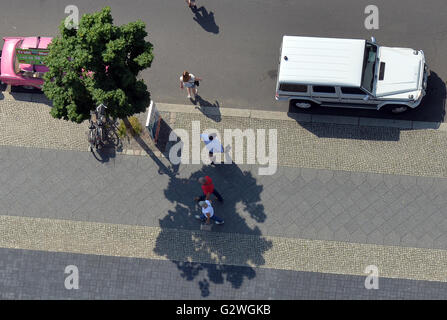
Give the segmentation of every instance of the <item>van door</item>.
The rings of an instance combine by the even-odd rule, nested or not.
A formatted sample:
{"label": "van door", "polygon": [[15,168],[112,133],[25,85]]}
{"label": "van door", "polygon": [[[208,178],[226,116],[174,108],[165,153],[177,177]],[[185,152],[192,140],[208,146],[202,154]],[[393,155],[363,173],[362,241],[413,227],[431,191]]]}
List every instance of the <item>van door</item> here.
{"label": "van door", "polygon": [[[340,96],[341,100],[344,104],[364,106],[364,107],[371,108],[377,106],[378,102],[378,101],[365,92],[360,88],[354,87],[340,87]],[[364,98],[368,97],[368,99]]]}
{"label": "van door", "polygon": [[314,85],[312,86],[311,87],[311,94],[313,99],[323,102],[329,102],[334,103],[339,102],[339,96],[334,86],[322,86]]}
{"label": "van door", "polygon": [[276,90],[275,97],[278,98],[279,83],[280,69],[281,63],[282,47],[282,42],[279,49],[279,59],[278,64],[277,77]]}

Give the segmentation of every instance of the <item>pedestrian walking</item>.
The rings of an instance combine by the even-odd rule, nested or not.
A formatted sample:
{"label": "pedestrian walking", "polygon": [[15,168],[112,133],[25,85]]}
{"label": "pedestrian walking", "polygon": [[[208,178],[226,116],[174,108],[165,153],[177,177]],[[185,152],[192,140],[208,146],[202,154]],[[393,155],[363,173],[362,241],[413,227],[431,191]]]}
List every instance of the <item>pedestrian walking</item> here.
{"label": "pedestrian walking", "polygon": [[201,184],[202,192],[203,190],[203,195],[199,197],[195,197],[194,201],[200,201],[209,200],[212,193],[220,202],[223,202],[224,200],[222,196],[220,194],[215,188],[211,178],[208,176],[204,176],[206,177],[200,177],[197,181]]}
{"label": "pedestrian walking", "polygon": [[200,136],[205,145],[209,151],[209,156],[211,163],[211,165],[215,165],[214,160],[215,162],[216,158],[213,153],[224,153],[224,149],[222,144],[220,142],[217,137],[214,137],[214,135],[201,134]]}
{"label": "pedestrian walking", "polygon": [[195,3],[195,0],[184,0],[188,3],[188,7],[193,9],[197,9],[197,7]]}
{"label": "pedestrian walking", "polygon": [[202,210],[202,214],[200,215],[195,215],[195,218],[204,222],[206,221],[206,224],[210,224],[210,220],[214,220],[215,224],[220,225],[224,223],[224,220],[223,220],[214,214],[214,210],[210,202],[211,201],[206,200],[204,201],[200,201],[199,204]]}
{"label": "pedestrian walking", "polygon": [[194,100],[198,92],[197,87],[202,79],[203,78],[196,77],[191,73],[185,70],[180,78],[180,87],[182,90],[185,86],[187,88],[188,96],[186,97],[191,98],[191,96],[194,96]]}

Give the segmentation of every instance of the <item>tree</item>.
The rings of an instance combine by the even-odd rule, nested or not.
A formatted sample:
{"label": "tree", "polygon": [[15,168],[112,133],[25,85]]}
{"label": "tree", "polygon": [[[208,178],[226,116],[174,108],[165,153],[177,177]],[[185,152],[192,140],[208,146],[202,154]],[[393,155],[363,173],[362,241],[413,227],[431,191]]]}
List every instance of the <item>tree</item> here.
{"label": "tree", "polygon": [[107,112],[111,117],[122,118],[144,111],[150,103],[150,94],[145,83],[142,79],[137,79],[139,72],[151,66],[153,58],[153,45],[144,39],[147,35],[145,23],[139,20],[120,26],[114,26],[110,7],[105,7],[100,12],[82,15],[78,29],[66,29],[63,21],[60,26],[60,36],[53,39],[49,47],[49,53],[43,62],[50,69],[44,76],[45,81],[42,89],[46,96],[54,102],[50,114],[56,118],[68,120],[79,123],[90,117],[90,113],[98,104],[103,103],[108,107]]}

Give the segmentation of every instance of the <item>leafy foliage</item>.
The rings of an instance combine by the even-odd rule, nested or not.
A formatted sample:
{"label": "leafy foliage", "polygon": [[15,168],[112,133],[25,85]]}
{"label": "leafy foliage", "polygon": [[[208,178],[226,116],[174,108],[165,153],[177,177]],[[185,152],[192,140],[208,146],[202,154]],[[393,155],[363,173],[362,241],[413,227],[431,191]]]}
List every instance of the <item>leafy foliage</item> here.
{"label": "leafy foliage", "polygon": [[105,7],[100,12],[82,15],[78,29],[66,29],[63,20],[60,26],[60,36],[53,39],[49,46],[50,52],[44,61],[49,70],[44,76],[45,82],[43,86],[43,90],[46,96],[53,101],[53,107],[51,113],[53,117],[73,121],[79,123],[90,117],[90,113],[98,104],[103,103],[108,107],[107,112],[111,117],[122,118],[144,111],[150,103],[150,94],[145,83],[142,79],[137,79],[139,72],[150,67],[153,59],[153,45],[144,39],[147,35],[145,23],[139,20],[120,26],[114,26],[110,7]]}
{"label": "leafy foliage", "polygon": [[126,119],[122,120],[121,119],[118,129],[118,134],[120,138],[122,138],[126,136],[128,136],[128,131],[133,136],[139,136],[141,133],[143,129],[141,124],[138,118],[134,116],[132,116]]}
{"label": "leafy foliage", "polygon": [[130,133],[134,136],[138,136],[141,134],[142,130],[142,126],[138,118],[134,116],[128,118],[132,128],[132,133]]}
{"label": "leafy foliage", "polygon": [[119,138],[123,138],[127,136],[127,132],[126,127],[123,121],[121,120],[119,125],[118,128],[117,133],[119,137]]}

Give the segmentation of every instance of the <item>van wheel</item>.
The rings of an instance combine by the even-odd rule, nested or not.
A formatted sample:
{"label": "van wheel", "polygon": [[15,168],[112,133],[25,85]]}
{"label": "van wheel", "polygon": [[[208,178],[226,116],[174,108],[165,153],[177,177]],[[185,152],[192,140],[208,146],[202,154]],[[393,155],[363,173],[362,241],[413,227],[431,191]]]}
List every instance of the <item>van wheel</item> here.
{"label": "van wheel", "polygon": [[404,105],[385,105],[379,110],[385,112],[385,113],[396,114],[404,113],[404,112],[408,111],[409,107]]}
{"label": "van wheel", "polygon": [[299,100],[293,99],[295,100],[291,100],[290,104],[301,109],[308,109],[312,107],[313,106],[313,102],[305,100]]}

